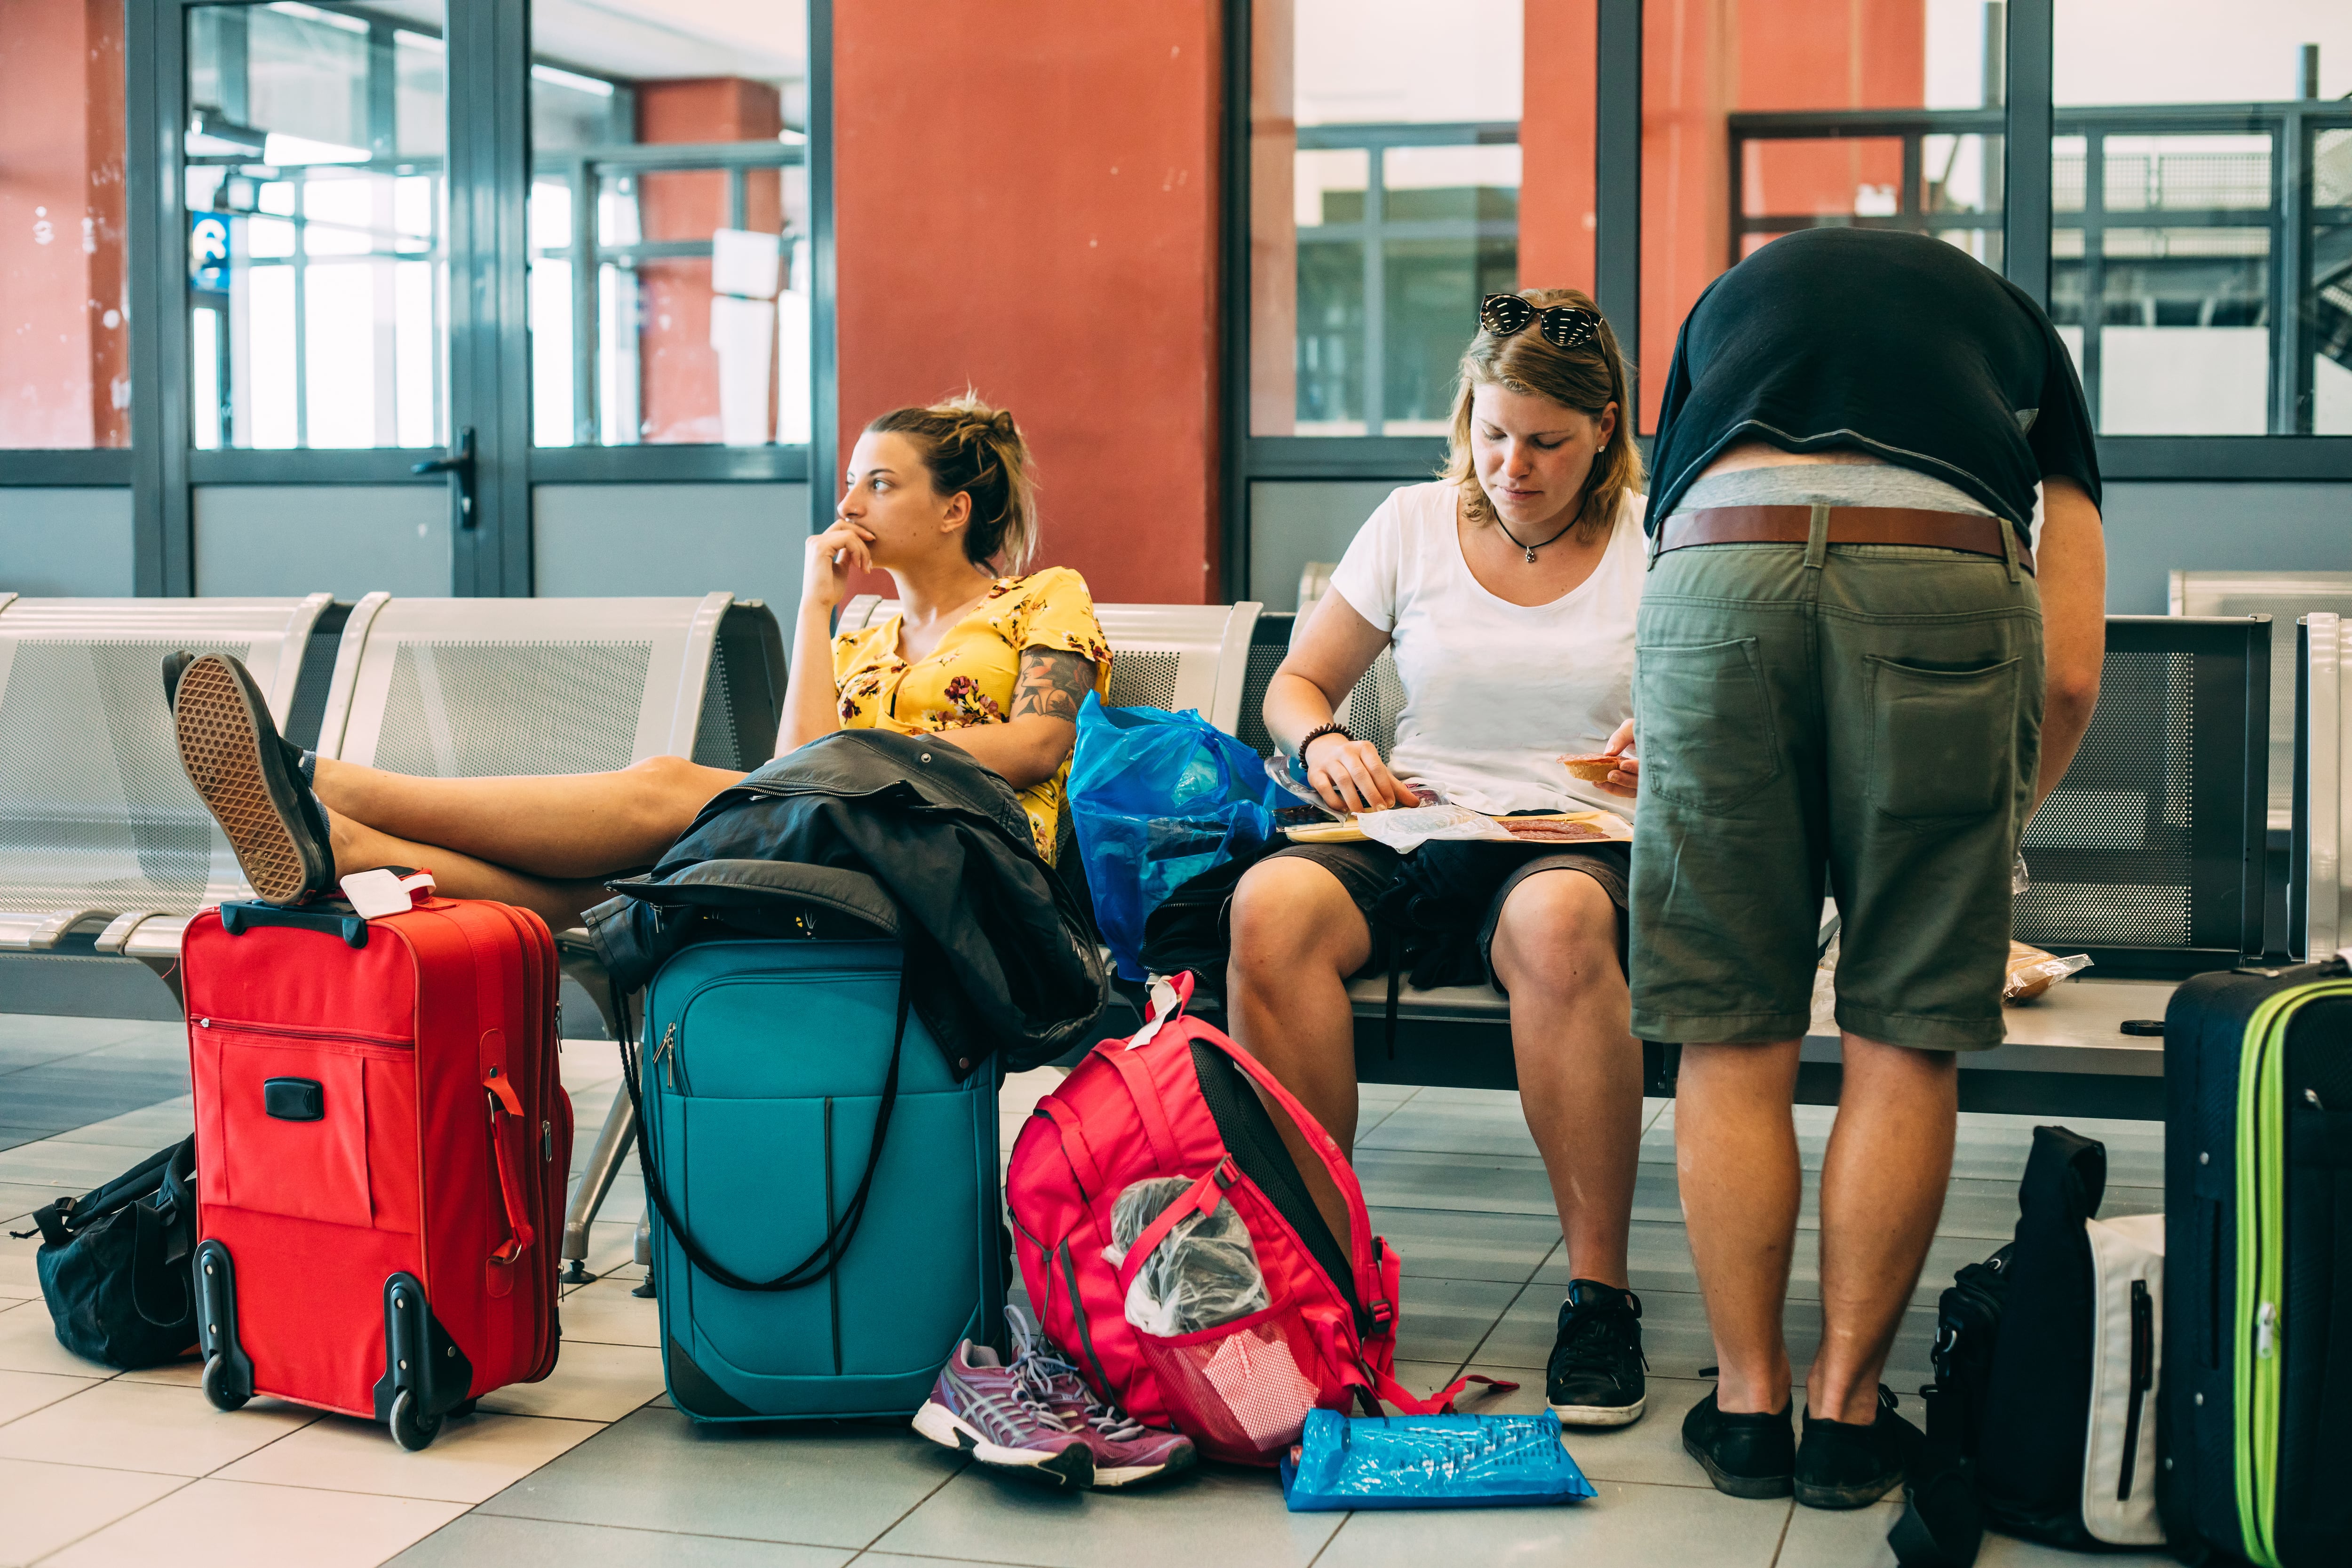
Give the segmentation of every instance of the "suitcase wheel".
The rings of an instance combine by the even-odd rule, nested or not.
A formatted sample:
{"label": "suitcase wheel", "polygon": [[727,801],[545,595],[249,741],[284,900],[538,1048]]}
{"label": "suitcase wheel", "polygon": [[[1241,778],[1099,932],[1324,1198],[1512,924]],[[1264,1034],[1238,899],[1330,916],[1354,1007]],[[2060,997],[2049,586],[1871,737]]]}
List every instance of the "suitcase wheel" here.
{"label": "suitcase wheel", "polygon": [[442,1416],[424,1415],[413,1389],[403,1388],[394,1395],[389,1416],[389,1427],[394,1439],[405,1451],[415,1452],[425,1448],[436,1436],[442,1424]]}
{"label": "suitcase wheel", "polygon": [[205,1360],[202,1373],[202,1389],[208,1401],[215,1407],[223,1411],[236,1411],[247,1404],[250,1394],[231,1387],[227,1374],[228,1370],[225,1357],[216,1353]]}

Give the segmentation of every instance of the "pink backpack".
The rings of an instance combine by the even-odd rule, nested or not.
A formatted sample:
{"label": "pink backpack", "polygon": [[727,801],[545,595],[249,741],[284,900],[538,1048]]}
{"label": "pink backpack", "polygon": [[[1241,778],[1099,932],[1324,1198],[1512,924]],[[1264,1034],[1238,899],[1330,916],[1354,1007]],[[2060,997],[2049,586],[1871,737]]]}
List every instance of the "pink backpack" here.
{"label": "pink backpack", "polygon": [[[1192,976],[1155,984],[1151,1019],[1133,1038],[1104,1040],[1035,1110],[1014,1144],[1006,1188],[1024,1283],[1048,1336],[1109,1396],[1144,1422],[1185,1432],[1210,1458],[1270,1466],[1297,1439],[1308,1408],[1378,1410],[1377,1397],[1411,1415],[1447,1410],[1463,1380],[1421,1401],[1392,1377],[1401,1259],[1370,1228],[1356,1174],[1328,1133],[1274,1077],[1215,1028],[1183,1015]],[[1130,1283],[1160,1241],[1192,1214],[1212,1215],[1225,1203],[1244,1221],[1270,1305],[1201,1331],[1161,1337],[1132,1326],[1124,1310]],[[1348,1204],[1350,1235],[1343,1246],[1322,1221],[1253,1083],[1302,1130]],[[1135,1183],[1173,1176],[1192,1184],[1137,1236],[1118,1264],[1109,1259],[1114,1204]]]}

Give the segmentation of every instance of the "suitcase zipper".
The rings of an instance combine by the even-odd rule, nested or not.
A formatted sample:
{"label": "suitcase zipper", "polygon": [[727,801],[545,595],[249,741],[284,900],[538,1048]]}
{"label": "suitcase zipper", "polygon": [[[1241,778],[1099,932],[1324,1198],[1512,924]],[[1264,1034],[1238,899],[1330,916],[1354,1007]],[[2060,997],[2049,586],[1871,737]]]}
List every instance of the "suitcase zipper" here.
{"label": "suitcase zipper", "polygon": [[660,1068],[669,1089],[674,1092],[682,1092],[677,1064],[676,1041],[677,1027],[676,1021],[672,1019],[666,1026],[664,1034],[655,1051],[654,1063]]}
{"label": "suitcase zipper", "polygon": [[324,1040],[338,1040],[364,1045],[413,1048],[413,1039],[407,1036],[321,1027],[297,1027],[200,1016],[195,1021],[198,1027],[207,1029],[217,1028],[243,1033],[314,1042]]}

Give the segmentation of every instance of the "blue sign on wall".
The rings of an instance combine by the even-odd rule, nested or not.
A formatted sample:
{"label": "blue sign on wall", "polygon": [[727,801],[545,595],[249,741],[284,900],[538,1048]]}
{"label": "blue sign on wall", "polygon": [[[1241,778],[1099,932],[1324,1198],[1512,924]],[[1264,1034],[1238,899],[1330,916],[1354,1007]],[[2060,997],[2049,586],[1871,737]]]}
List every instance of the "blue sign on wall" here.
{"label": "blue sign on wall", "polygon": [[227,215],[205,212],[190,213],[190,267],[191,287],[197,291],[227,292],[229,285],[231,223]]}

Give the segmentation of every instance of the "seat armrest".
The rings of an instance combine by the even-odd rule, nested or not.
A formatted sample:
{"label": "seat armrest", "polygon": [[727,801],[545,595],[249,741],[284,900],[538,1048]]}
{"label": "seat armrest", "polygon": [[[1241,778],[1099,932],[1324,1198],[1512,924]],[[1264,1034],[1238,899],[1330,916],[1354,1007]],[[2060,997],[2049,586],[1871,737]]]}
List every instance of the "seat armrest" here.
{"label": "seat armrest", "polygon": [[85,924],[109,921],[114,911],[82,908],[69,908],[34,912],[0,912],[0,951],[52,952],[68,933]]}
{"label": "seat armrest", "polygon": [[123,956],[144,961],[177,961],[186,928],[194,917],[191,915],[156,914],[142,920],[125,935],[120,951]]}

